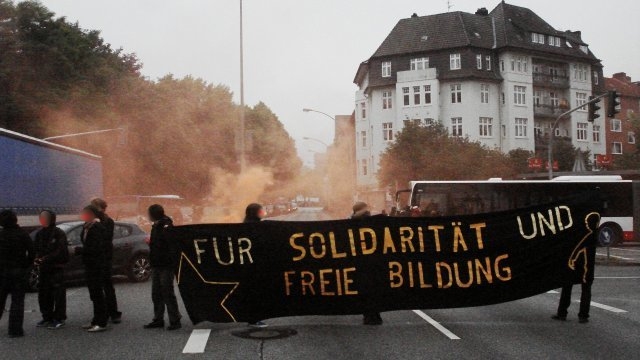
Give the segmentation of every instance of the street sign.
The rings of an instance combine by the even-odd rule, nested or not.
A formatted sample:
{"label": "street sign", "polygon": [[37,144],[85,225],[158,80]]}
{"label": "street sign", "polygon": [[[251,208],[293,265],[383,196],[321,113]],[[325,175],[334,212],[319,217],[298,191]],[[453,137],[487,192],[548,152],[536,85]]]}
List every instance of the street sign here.
{"label": "street sign", "polygon": [[542,169],[543,165],[543,160],[540,158],[529,158],[528,161],[528,167],[531,169]]}
{"label": "street sign", "polygon": [[[553,170],[555,171],[559,170],[559,165],[557,160],[554,160],[553,163]],[[545,165],[545,167],[548,171],[549,167],[549,165],[548,161]]]}
{"label": "street sign", "polygon": [[596,162],[597,166],[602,167],[607,167],[612,165],[613,161],[613,160],[612,156],[608,155],[605,155],[600,154],[596,155]]}

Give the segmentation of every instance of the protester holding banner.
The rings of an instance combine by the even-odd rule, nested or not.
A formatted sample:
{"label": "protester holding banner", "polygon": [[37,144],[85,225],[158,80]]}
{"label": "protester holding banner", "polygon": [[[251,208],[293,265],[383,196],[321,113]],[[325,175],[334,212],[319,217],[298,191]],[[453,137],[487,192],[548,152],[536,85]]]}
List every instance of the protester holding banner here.
{"label": "protester holding banner", "polygon": [[161,328],[165,327],[164,318],[165,306],[167,311],[170,323],[166,330],[176,330],[181,328],[181,315],[179,311],[173,285],[174,281],[174,273],[177,266],[178,252],[176,241],[167,236],[167,232],[173,227],[173,220],[166,215],[164,209],[161,205],[155,204],[148,207],[148,212],[149,220],[153,223],[150,236],[150,262],[152,269],[152,299],[154,307],[154,317],[151,323],[144,326],[145,329]]}
{"label": "protester holding banner", "polygon": [[[262,205],[255,203],[251,203],[246,207],[245,212],[245,217],[243,223],[248,224],[261,222],[264,217],[266,216],[266,212]],[[268,324],[260,320],[251,320],[247,323],[252,327],[261,328],[268,327]]]}
{"label": "protester holding banner", "polygon": [[[353,207],[353,213],[350,219],[361,219],[372,216],[371,215],[367,204],[363,202],[357,202]],[[363,325],[382,325],[383,321],[379,312],[375,311],[367,310],[363,315]]]}

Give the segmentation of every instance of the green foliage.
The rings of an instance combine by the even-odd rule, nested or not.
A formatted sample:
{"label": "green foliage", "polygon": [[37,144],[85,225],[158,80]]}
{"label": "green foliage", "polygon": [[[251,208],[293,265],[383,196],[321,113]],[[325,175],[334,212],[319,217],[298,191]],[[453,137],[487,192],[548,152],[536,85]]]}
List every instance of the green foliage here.
{"label": "green foliage", "polygon": [[520,148],[509,151],[507,155],[509,159],[510,164],[516,173],[521,174],[531,172],[528,166],[528,162],[529,158],[533,157],[534,153],[530,151],[523,149]]}
{"label": "green foliage", "polygon": [[[77,23],[70,23],[63,17],[58,18],[38,1],[24,1],[16,5],[6,0],[0,0],[0,127],[40,137],[125,126],[127,130],[127,143],[123,146],[117,146],[117,137],[112,134],[67,140],[65,144],[103,155],[106,191],[107,195],[173,193],[197,199],[207,196],[212,188],[212,169],[235,174],[239,169],[235,144],[238,126],[239,110],[228,87],[209,83],[189,76],[177,80],[171,74],[152,82],[140,75],[141,64],[135,55],[126,53],[121,49],[114,49],[102,39],[98,31],[82,29]],[[296,155],[294,143],[276,116],[265,104],[260,103],[252,108],[246,108],[247,129],[252,136],[253,147],[247,153],[250,164],[274,168],[276,185],[298,175],[301,165]]]}
{"label": "green foliage", "polygon": [[458,180],[487,179],[493,177],[506,177],[513,176],[515,172],[508,157],[496,150],[489,149],[478,142],[471,141],[467,138],[456,138],[450,137],[446,129],[440,124],[432,126],[424,127],[413,124],[407,124],[403,130],[398,134],[395,142],[388,147],[381,157],[380,163],[379,182],[381,186],[404,184],[411,180]]}

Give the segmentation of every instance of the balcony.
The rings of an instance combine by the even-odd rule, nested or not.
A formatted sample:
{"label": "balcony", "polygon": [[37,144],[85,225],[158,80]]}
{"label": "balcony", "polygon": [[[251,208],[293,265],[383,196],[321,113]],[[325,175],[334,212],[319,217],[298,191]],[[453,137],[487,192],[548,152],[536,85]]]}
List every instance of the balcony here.
{"label": "balcony", "polygon": [[565,88],[569,88],[570,84],[569,81],[569,77],[564,75],[559,75],[537,72],[533,72],[533,85],[536,86],[544,87]]}
{"label": "balcony", "polygon": [[534,116],[538,118],[556,118],[563,113],[560,107],[555,105],[549,104],[534,104]]}
{"label": "balcony", "polygon": [[[550,129],[544,129],[544,131],[536,132],[535,135],[535,152],[537,153],[547,151],[549,143],[550,133]],[[565,136],[559,135],[561,136],[554,136],[554,148],[558,144],[562,142],[566,142],[570,144],[572,143],[572,138],[569,136]]]}
{"label": "balcony", "polygon": [[437,72],[436,68],[427,68],[419,70],[397,71],[397,82],[400,83],[417,81],[432,80],[437,78]]}

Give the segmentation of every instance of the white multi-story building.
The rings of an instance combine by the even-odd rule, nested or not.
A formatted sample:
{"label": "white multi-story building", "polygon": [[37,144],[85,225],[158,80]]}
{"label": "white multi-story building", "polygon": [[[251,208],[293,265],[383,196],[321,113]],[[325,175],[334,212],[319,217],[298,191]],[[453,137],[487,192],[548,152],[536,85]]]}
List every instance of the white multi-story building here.
{"label": "white multi-story building", "polygon": [[[476,13],[453,12],[420,17],[415,14],[410,18],[400,20],[371,58],[360,65],[354,80],[359,88],[355,96],[356,117],[355,121],[357,181],[360,191],[373,191],[379,188],[376,177],[380,156],[407,122],[412,121],[426,126],[438,121],[448,128],[451,136],[466,136],[487,146],[505,152],[520,148],[541,154],[546,151],[551,127],[557,116],[562,113],[561,104],[573,107],[585,102],[594,93],[602,93],[603,80],[601,62],[591,53],[578,32],[556,30],[530,10],[501,2],[492,12],[480,8]],[[603,116],[590,124],[586,105],[584,111],[578,111],[560,122],[554,135],[596,155],[606,153]]]}

